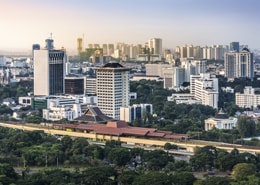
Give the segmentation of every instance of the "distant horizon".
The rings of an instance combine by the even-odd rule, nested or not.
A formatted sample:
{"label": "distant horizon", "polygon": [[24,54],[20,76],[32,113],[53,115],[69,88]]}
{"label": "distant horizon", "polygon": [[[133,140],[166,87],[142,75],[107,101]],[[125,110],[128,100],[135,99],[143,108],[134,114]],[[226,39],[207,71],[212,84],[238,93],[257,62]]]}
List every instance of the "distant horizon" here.
{"label": "distant horizon", "polygon": [[166,0],[162,1],[156,0],[109,0],[100,0],[98,1],[86,0],[63,1],[59,0],[54,1],[50,0],[41,1],[29,0],[1,0],[0,20],[1,24],[0,50],[30,50],[32,45],[38,42],[42,47],[45,43],[45,39],[50,37],[50,33],[53,33],[54,45],[58,48],[64,47],[69,51],[76,50],[78,37],[84,37],[85,49],[88,44],[97,43],[101,44],[123,42],[129,44],[143,44],[152,38],[161,38],[163,41],[163,48],[173,49],[177,46],[182,46],[186,44],[196,46],[227,45],[231,42],[238,41],[242,44],[254,49],[260,49],[260,39],[258,31],[260,27],[259,21],[260,13],[259,9],[260,5],[260,0],[250,0],[247,2],[240,0],[181,0]]}
{"label": "distant horizon", "polygon": [[[0,49],[0,55],[9,55],[13,54],[14,55],[31,55],[32,53],[32,45],[35,44],[40,44],[40,47],[43,48],[45,47],[45,43],[41,45],[40,43],[33,43],[31,46],[31,48],[25,49],[19,49],[15,48],[11,49]],[[230,43],[226,44],[217,44],[205,45],[201,45],[189,44],[179,45],[181,48],[181,46],[190,45],[203,47],[216,45],[229,46]],[[71,55],[77,55],[77,48],[71,49],[67,49],[65,46],[64,48],[70,56]],[[250,52],[255,51],[260,52],[260,49],[248,47],[250,51]],[[163,46],[163,49],[169,49],[174,51],[176,46],[172,48],[164,48]],[[93,44],[99,44],[101,48],[103,46],[101,45],[106,43],[90,43]],[[62,48],[55,47],[55,39],[54,41],[54,49],[60,49]],[[123,43],[127,44],[129,43],[123,42],[117,42],[119,43]],[[116,45],[116,43],[109,43],[112,44]],[[247,45],[245,44],[241,44],[240,42],[240,45]],[[134,44],[132,45],[136,45],[138,44]],[[84,49],[86,48],[88,47],[84,47]],[[142,44],[143,46],[144,44],[144,43]],[[233,41],[236,42],[238,41]],[[107,42],[106,44],[108,44]],[[142,43],[138,43],[140,44]],[[75,41],[76,43],[76,40]]]}

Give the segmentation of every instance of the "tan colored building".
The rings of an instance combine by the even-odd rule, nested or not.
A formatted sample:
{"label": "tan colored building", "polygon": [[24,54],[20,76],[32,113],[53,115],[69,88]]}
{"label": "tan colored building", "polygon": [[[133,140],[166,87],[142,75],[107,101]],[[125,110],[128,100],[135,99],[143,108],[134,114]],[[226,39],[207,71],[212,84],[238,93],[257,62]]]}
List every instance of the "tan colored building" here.
{"label": "tan colored building", "polygon": [[246,86],[244,90],[244,91],[243,95],[242,93],[236,93],[235,95],[236,105],[240,106],[238,107],[247,108],[257,108],[258,105],[260,105],[260,94],[256,94],[255,92],[255,88],[253,88],[250,86]]}

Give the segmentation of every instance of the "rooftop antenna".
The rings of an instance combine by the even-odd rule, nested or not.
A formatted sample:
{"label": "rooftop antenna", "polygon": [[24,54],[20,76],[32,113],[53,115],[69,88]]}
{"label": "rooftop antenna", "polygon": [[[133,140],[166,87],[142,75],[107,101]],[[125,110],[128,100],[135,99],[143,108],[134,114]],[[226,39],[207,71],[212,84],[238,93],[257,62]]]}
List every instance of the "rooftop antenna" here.
{"label": "rooftop antenna", "polygon": [[52,39],[52,31],[50,34],[50,39]]}

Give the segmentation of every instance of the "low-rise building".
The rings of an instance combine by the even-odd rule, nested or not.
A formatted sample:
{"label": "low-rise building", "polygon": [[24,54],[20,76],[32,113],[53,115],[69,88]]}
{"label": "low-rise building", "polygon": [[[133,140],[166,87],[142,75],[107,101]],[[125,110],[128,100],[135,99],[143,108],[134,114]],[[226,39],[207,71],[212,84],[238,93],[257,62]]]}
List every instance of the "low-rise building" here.
{"label": "low-rise building", "polygon": [[183,103],[192,104],[196,103],[210,106],[214,108],[218,108],[218,79],[214,76],[208,73],[204,73],[206,74],[194,75],[190,75],[191,80],[190,81],[190,94],[183,94],[181,93],[177,94],[172,94],[172,96],[167,97],[168,102],[169,101],[176,101],[177,104]]}
{"label": "low-rise building", "polygon": [[132,106],[124,107],[120,107],[120,120],[122,120],[126,122],[131,122],[138,118],[142,119],[144,117],[145,113],[147,113],[151,115],[153,114],[153,108],[152,104],[133,104]]}
{"label": "low-rise building", "polygon": [[130,81],[134,81],[147,80],[163,81],[163,79],[161,77],[152,75],[137,75],[133,76],[130,80]]}
{"label": "low-rise building", "polygon": [[244,93],[236,93],[235,95],[236,105],[243,108],[257,108],[258,105],[260,105],[260,94],[256,94],[256,88],[254,88],[250,86],[246,86],[244,90]]}
{"label": "low-rise building", "polygon": [[172,94],[173,95],[167,97],[167,101],[175,101],[177,105],[178,104],[184,103],[187,104],[201,104],[201,101],[200,100],[196,100],[194,96],[194,95],[187,93],[176,93]]}
{"label": "low-rise building", "polygon": [[236,127],[237,122],[237,118],[233,117],[228,117],[227,113],[226,115],[221,109],[218,114],[215,115],[215,117],[206,119],[205,122],[205,129],[206,131],[210,130],[214,128],[221,129],[231,129],[235,127]]}

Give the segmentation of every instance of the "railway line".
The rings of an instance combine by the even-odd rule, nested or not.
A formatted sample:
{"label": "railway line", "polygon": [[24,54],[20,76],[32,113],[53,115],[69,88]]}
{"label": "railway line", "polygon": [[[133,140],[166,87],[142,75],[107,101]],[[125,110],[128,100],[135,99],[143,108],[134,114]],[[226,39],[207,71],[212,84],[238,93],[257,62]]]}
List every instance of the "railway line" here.
{"label": "railway line", "polygon": [[253,147],[241,145],[225,143],[221,142],[216,142],[197,140],[169,140],[141,138],[134,137],[118,136],[100,134],[92,133],[79,132],[71,131],[59,130],[44,126],[40,126],[36,125],[28,124],[0,123],[0,126],[5,127],[16,129],[25,130],[29,131],[40,130],[47,134],[56,135],[60,135],[64,136],[65,135],[73,137],[83,137],[93,141],[102,141],[100,142],[111,140],[116,140],[128,145],[128,146],[139,147],[137,146],[146,147],[152,147],[150,146],[163,147],[167,143],[173,144],[178,146],[181,150],[177,152],[184,155],[190,154],[189,155],[193,153],[196,147],[213,146],[220,149],[223,149],[229,152],[235,148],[242,152],[248,152],[254,154],[260,154],[260,147]]}

